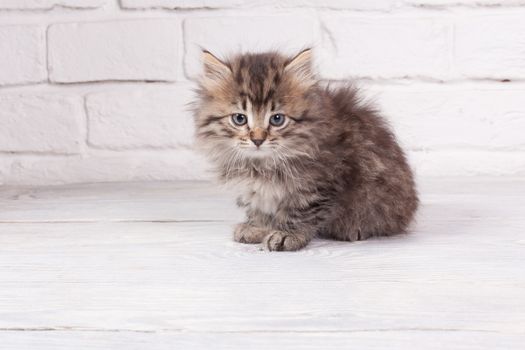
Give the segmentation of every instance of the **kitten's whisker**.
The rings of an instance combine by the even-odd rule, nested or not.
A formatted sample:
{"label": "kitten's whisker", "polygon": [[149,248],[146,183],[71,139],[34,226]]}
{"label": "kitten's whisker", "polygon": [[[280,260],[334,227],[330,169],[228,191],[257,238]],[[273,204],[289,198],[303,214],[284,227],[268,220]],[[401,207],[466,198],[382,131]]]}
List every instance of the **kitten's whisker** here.
{"label": "kitten's whisker", "polygon": [[314,156],[305,152],[301,151],[295,149],[293,150],[281,144],[277,144],[277,145],[285,150],[291,155],[305,156],[306,157],[310,159],[315,159]]}
{"label": "kitten's whisker", "polygon": [[281,161],[283,166],[282,165],[282,170],[284,170],[284,174],[291,178],[295,180],[296,176],[293,171],[294,169],[292,168],[288,158],[282,153],[278,150],[275,151],[277,152],[275,152]]}

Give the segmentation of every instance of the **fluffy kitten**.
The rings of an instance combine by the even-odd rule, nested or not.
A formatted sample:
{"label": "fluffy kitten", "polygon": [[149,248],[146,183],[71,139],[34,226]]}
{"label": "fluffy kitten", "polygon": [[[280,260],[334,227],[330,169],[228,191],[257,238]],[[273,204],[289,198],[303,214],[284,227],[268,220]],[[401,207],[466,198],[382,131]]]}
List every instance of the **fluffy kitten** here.
{"label": "fluffy kitten", "polygon": [[350,241],[362,240],[375,236],[387,236],[404,232],[411,221],[418,206],[418,199],[411,170],[407,164],[404,154],[382,118],[372,108],[359,104],[353,87],[323,88],[312,71],[310,50],[306,50],[291,58],[276,53],[246,54],[237,56],[227,61],[220,60],[207,51],[203,51],[204,73],[200,81],[195,109],[196,133],[198,144],[217,166],[219,179],[242,190],[237,202],[240,207],[246,208],[247,220],[235,227],[234,240],[244,243],[263,243],[264,248],[273,251],[293,251],[305,247],[314,236]]}

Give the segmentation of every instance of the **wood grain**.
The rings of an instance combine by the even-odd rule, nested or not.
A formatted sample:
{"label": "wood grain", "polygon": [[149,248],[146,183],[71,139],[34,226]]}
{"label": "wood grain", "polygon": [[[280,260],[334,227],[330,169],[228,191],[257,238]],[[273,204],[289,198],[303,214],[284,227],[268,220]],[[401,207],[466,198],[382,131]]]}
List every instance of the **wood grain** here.
{"label": "wood grain", "polygon": [[206,183],[108,184],[33,189],[13,188],[0,190],[0,338],[6,349],[53,349],[57,348],[116,349],[226,349],[309,348],[337,349],[351,346],[360,349],[424,348],[429,349],[522,349],[525,339],[525,182],[484,179],[452,180],[428,182],[421,187],[423,206],[412,234],[353,243],[316,240],[305,250],[294,253],[270,253],[262,251],[255,245],[243,245],[231,241],[231,226],[243,215],[233,207],[232,196]]}
{"label": "wood grain", "polygon": [[350,349],[415,349],[438,350],[448,349],[461,350],[475,350],[480,349],[503,350],[522,348],[523,338],[519,336],[485,332],[438,330],[419,330],[391,330],[385,331],[375,330],[344,333],[314,332],[230,333],[206,333],[160,332],[150,333],[123,331],[70,331],[6,332],[2,334],[2,344],[7,349],[21,349],[62,350],[79,349],[100,350],[115,349],[138,350],[144,349],[165,350],[181,349],[208,350],[251,349],[256,350],[279,349],[333,350]]}

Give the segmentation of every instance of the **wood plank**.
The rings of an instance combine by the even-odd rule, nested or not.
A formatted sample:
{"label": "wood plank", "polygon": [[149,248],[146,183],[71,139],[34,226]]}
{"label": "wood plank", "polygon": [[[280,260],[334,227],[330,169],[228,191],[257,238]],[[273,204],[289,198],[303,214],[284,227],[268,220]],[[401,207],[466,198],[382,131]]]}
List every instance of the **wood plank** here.
{"label": "wood plank", "polygon": [[[216,185],[204,182],[160,182],[156,183],[116,183],[88,184],[34,188],[0,188],[0,222],[54,222],[143,221],[172,221],[241,220],[244,214],[235,208],[235,196],[233,192]],[[448,219],[502,218],[521,217],[525,209],[525,202],[518,199],[525,197],[525,181],[521,179],[474,179],[427,179],[420,184],[421,197],[426,207],[432,207],[428,217],[423,210],[419,216],[425,220],[442,220],[432,215],[438,211]]]}
{"label": "wood plank", "polygon": [[291,347],[326,349],[354,346],[358,348],[406,348],[521,349],[525,335],[525,195],[525,181],[469,180],[425,184],[421,212],[412,234],[354,243],[316,240],[303,251],[292,253],[266,253],[255,246],[231,242],[231,227],[243,215],[234,208],[231,196],[213,185],[203,183],[119,184],[85,185],[37,189],[0,189],[0,336],[2,347],[46,349],[55,348],[137,348],[160,349],[177,347],[198,349]]}
{"label": "wood plank", "polygon": [[432,224],[411,235],[353,243],[318,240],[307,249],[296,253],[265,253],[257,247],[234,243],[230,239],[231,228],[225,223],[156,223],[34,224],[0,225],[0,278],[0,327],[77,327],[144,330],[171,329],[222,331],[251,330],[265,331],[286,330],[315,330],[336,331],[385,328],[438,328],[519,333],[525,331],[525,277],[523,273],[525,230],[523,222],[507,226],[504,235],[495,239],[494,232],[502,226],[497,222],[474,222],[454,226],[456,231],[444,230],[442,226]]}
{"label": "wood plank", "polygon": [[441,350],[445,349],[468,350],[488,349],[493,350],[523,349],[524,336],[471,331],[433,330],[415,330],[361,331],[349,333],[328,333],[324,332],[308,333],[201,333],[161,332],[150,333],[123,331],[106,332],[94,331],[44,331],[32,332],[14,331],[1,333],[3,347],[10,349],[71,350],[69,349],[84,350],[110,349],[119,350],[137,350],[141,349],[156,350],[190,349],[195,350],[211,350],[249,349],[256,350],[279,349],[321,349],[325,350],[356,349],[384,350],[401,349],[414,349]]}
{"label": "wood plank", "polygon": [[236,209],[234,195],[219,186],[204,182],[161,182],[159,183],[117,183],[89,184],[33,188],[7,188],[0,191],[0,222],[60,222],[139,221],[216,221],[238,219],[242,219],[242,213]]}

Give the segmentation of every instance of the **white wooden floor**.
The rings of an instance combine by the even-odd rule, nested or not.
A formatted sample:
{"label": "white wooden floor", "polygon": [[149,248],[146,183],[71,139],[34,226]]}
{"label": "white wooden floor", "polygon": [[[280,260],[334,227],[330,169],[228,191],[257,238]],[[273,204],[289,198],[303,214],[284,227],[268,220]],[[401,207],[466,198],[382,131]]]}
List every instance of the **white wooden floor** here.
{"label": "white wooden floor", "polygon": [[81,185],[49,188],[0,190],[0,349],[293,349],[525,349],[525,180],[511,179],[432,180],[421,185],[423,206],[412,235],[353,243],[317,240],[306,249],[295,253],[267,253],[254,246],[231,242],[231,226],[243,216],[234,207],[232,197],[207,183],[148,183]]}

